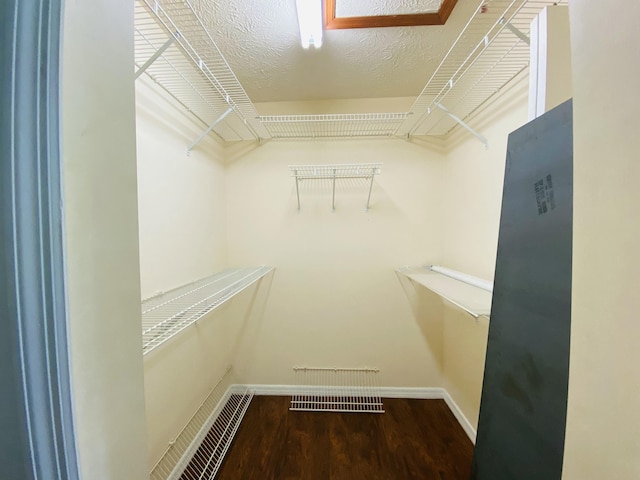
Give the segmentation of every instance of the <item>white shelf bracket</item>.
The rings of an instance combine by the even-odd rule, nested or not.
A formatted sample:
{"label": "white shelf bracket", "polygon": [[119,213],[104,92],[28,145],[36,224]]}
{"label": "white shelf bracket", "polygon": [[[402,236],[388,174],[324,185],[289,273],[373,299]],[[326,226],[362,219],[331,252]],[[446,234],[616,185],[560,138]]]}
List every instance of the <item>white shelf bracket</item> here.
{"label": "white shelf bracket", "polygon": [[297,200],[298,212],[300,212],[301,208],[300,202],[299,185],[298,171],[296,170],[294,170],[294,174],[296,183],[296,188]]}
{"label": "white shelf bracket", "polygon": [[192,149],[204,138],[214,129],[216,125],[217,125],[233,111],[233,109],[229,108],[217,119],[190,145],[187,150],[187,154],[189,155]]}
{"label": "white shelf bracket", "polygon": [[530,45],[530,39],[528,36],[515,26],[509,22],[506,22],[505,18],[504,17],[500,20],[500,24],[504,25],[505,27],[506,28],[528,45]]}
{"label": "white shelf bracket", "polygon": [[488,144],[488,140],[482,135],[475,130],[465,122],[450,111],[440,103],[436,103],[436,106],[444,112],[460,125],[479,139],[485,146],[488,150],[489,145]]}
{"label": "white shelf bracket", "polygon": [[332,205],[332,212],[335,212],[335,196],[336,178],[336,169],[333,169],[333,186]]}
{"label": "white shelf bracket", "polygon": [[143,65],[136,71],[134,78],[136,79],[145,72],[147,68],[155,62],[175,41],[175,39],[172,35]]}
{"label": "white shelf bracket", "polygon": [[370,207],[370,202],[372,191],[375,173],[377,168],[373,167],[372,170],[370,180],[369,192],[368,193],[367,202],[365,211],[368,212]]}

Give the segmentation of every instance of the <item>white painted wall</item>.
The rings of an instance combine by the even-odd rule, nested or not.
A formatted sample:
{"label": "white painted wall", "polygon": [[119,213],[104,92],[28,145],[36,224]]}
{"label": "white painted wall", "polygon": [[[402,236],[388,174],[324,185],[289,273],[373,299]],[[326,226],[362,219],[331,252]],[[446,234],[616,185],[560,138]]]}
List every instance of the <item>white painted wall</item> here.
{"label": "white painted wall", "polygon": [[526,82],[514,86],[503,98],[469,123],[488,139],[490,147],[486,149],[474,136],[464,133],[454,148],[446,155],[446,177],[445,200],[446,209],[443,232],[444,242],[443,263],[448,267],[483,278],[493,280],[496,258],[508,134],[525,124],[527,120]]}
{"label": "white painted wall", "polygon": [[484,316],[476,320],[466,313],[448,305],[444,305],[442,317],[443,328],[443,386],[460,409],[471,425],[476,429],[478,421],[486,352],[489,321]]}
{"label": "white painted wall", "polygon": [[[247,326],[254,333],[250,347],[241,345],[234,364],[249,383],[283,384],[292,383],[292,366],[297,365],[322,366],[375,366],[381,369],[380,384],[391,386],[440,386],[439,347],[432,349],[413,316],[410,303],[394,271],[399,266],[438,261],[441,256],[444,159],[440,154],[410,143],[392,140],[273,141],[251,151],[230,164],[227,170],[228,240],[229,264],[266,265],[277,266],[266,308],[260,324]],[[336,192],[336,213],[331,212],[331,183],[308,183],[302,185],[300,214],[296,207],[295,184],[288,169],[289,164],[344,163],[351,162],[384,162],[383,170],[374,187],[370,213],[364,211],[368,187],[366,183],[354,183]]]}
{"label": "white painted wall", "polygon": [[[226,267],[226,213],[223,148],[213,135],[206,137],[187,156],[187,148],[206,128],[144,75],[136,81],[136,119],[141,288],[143,298],[210,275]],[[230,364],[236,326],[253,308],[253,289],[248,289],[230,303],[208,315],[164,345],[144,357],[144,384],[146,404],[149,467],[155,465],[171,442],[182,429]]]}
{"label": "white painted wall", "polygon": [[141,283],[142,296],[146,297],[182,285],[220,270],[226,266],[226,215],[223,148],[210,134],[187,155],[187,147],[207,128],[194,118],[143,75],[136,82],[136,112]]}
{"label": "white painted wall", "polygon": [[135,142],[135,124],[133,74],[133,4],[128,1],[98,0],[90,2],[67,0],[65,4],[63,27],[62,97],[63,161],[69,334],[77,448],[82,478],[94,480],[128,479],[133,480],[148,478],[140,320],[140,300]]}
{"label": "white painted wall", "polygon": [[[500,99],[477,115],[470,123],[488,139],[490,148],[486,149],[476,138],[459,131],[457,145],[446,156],[446,185],[444,197],[445,210],[443,234],[443,265],[490,280],[494,277],[498,238],[508,134],[527,122],[527,107],[526,82],[522,81],[512,86]],[[472,425],[476,428],[479,412],[489,323],[484,317],[478,320],[447,304],[443,311],[443,385]]]}
{"label": "white painted wall", "polygon": [[[436,262],[489,279],[493,277],[498,232],[507,135],[526,121],[526,83],[521,83],[471,121],[491,141],[489,151],[468,134],[453,135],[454,148],[447,156],[441,154],[443,144],[437,141],[408,143],[396,140],[339,140],[273,141],[263,145],[244,143],[227,146],[222,154],[215,146],[204,153],[226,162],[226,188],[221,203],[226,205],[225,228],[201,234],[218,243],[220,232],[226,232],[226,264],[233,266],[268,264],[278,268],[260,306],[242,303],[246,315],[228,312],[184,334],[144,361],[150,445],[150,462],[154,464],[229,362],[247,383],[282,384],[293,383],[293,365],[380,366],[383,386],[445,387],[473,425],[477,424],[488,328],[487,320],[477,321],[449,306],[427,290],[399,281],[393,270],[400,266]],[[168,182],[179,169],[189,169],[189,158],[179,158],[185,145],[174,124],[158,119],[179,113],[166,111],[161,93],[144,85],[138,87],[138,123],[149,132],[139,137],[139,171],[150,183],[141,189],[141,219],[158,222],[156,207],[164,189],[153,187]],[[295,185],[287,166],[292,164],[384,162],[383,173],[376,179],[370,213],[363,212],[369,185],[364,182],[337,187],[336,212],[331,212],[331,183],[327,182],[301,184],[301,213],[297,213]],[[362,108],[361,100],[260,105],[263,114],[308,109],[321,113]],[[404,98],[367,102],[369,108],[380,112],[402,109]],[[184,173],[185,183],[207,181],[194,167]],[[141,244],[141,253],[158,248],[150,234]],[[175,264],[163,266],[168,280],[180,268]],[[143,265],[143,287],[146,269],[154,279],[153,262]],[[232,351],[219,342],[232,338]],[[183,199],[185,213],[194,200]],[[164,254],[148,254],[161,262]]]}
{"label": "white painted wall", "polygon": [[[640,63],[638,59],[640,3],[617,0],[608,1],[605,8],[594,8],[593,2],[586,0],[571,0],[570,11],[574,80],[574,232],[571,348],[568,416],[563,479],[640,479],[640,385],[638,372],[640,361],[638,312],[640,308],[640,297],[638,293],[640,261],[640,218],[638,211],[640,195],[636,180],[640,177],[638,121]],[[602,25],[613,26],[603,30]]]}

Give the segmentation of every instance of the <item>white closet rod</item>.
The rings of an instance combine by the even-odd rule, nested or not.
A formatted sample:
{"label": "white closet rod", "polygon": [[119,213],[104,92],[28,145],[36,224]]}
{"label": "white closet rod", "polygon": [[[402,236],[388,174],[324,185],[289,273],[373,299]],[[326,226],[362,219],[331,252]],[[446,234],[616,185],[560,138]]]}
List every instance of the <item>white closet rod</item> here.
{"label": "white closet rod", "polygon": [[493,282],[486,280],[448,268],[436,265],[427,266],[430,270],[454,279],[479,288],[492,293],[493,291]]}

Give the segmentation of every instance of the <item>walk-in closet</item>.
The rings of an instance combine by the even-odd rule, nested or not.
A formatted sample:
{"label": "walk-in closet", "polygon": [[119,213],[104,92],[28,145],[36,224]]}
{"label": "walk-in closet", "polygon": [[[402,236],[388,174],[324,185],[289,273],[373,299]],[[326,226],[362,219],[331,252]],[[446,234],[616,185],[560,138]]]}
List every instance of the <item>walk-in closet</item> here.
{"label": "walk-in closet", "polygon": [[[99,1],[92,7],[66,2],[62,101],[71,352],[78,450],[83,478],[132,480],[277,479],[400,479],[579,478],[597,430],[586,421],[600,405],[583,403],[593,367],[587,357],[594,296],[585,273],[601,240],[584,211],[599,198],[616,189],[605,180],[597,186],[583,168],[596,168],[594,131],[622,129],[618,120],[607,125],[589,123],[594,109],[607,112],[603,98],[591,93],[602,85],[601,63],[619,61],[596,48],[607,34],[594,38],[583,29],[603,22],[584,0],[437,0],[368,2],[360,0],[137,0]],[[622,108],[627,76],[622,76],[619,97],[611,84],[609,101]],[[631,464],[614,478],[633,478]],[[627,146],[618,143],[618,158],[628,158]],[[598,302],[618,296],[604,292]],[[628,58],[627,44],[616,46]]]}

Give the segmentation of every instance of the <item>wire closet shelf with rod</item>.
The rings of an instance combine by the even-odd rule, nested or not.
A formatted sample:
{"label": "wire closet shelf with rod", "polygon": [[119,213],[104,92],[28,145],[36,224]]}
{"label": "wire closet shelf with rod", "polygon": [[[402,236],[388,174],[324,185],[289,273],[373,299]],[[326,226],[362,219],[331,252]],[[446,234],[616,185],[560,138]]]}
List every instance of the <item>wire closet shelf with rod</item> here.
{"label": "wire closet shelf with rod", "polygon": [[[567,4],[567,0],[477,0],[477,7],[461,29],[456,39],[409,109],[404,112],[397,112],[276,115],[260,115],[216,43],[208,25],[203,22],[201,10],[208,2],[189,2],[185,0],[135,0],[135,34],[136,78],[144,74],[180,103],[206,127],[202,136],[212,132],[224,141],[285,139],[385,137],[446,136],[457,126],[465,127],[487,145],[487,140],[464,122],[527,68],[530,60],[529,34],[531,22],[543,8],[561,4]],[[201,138],[189,145],[190,150]]]}

